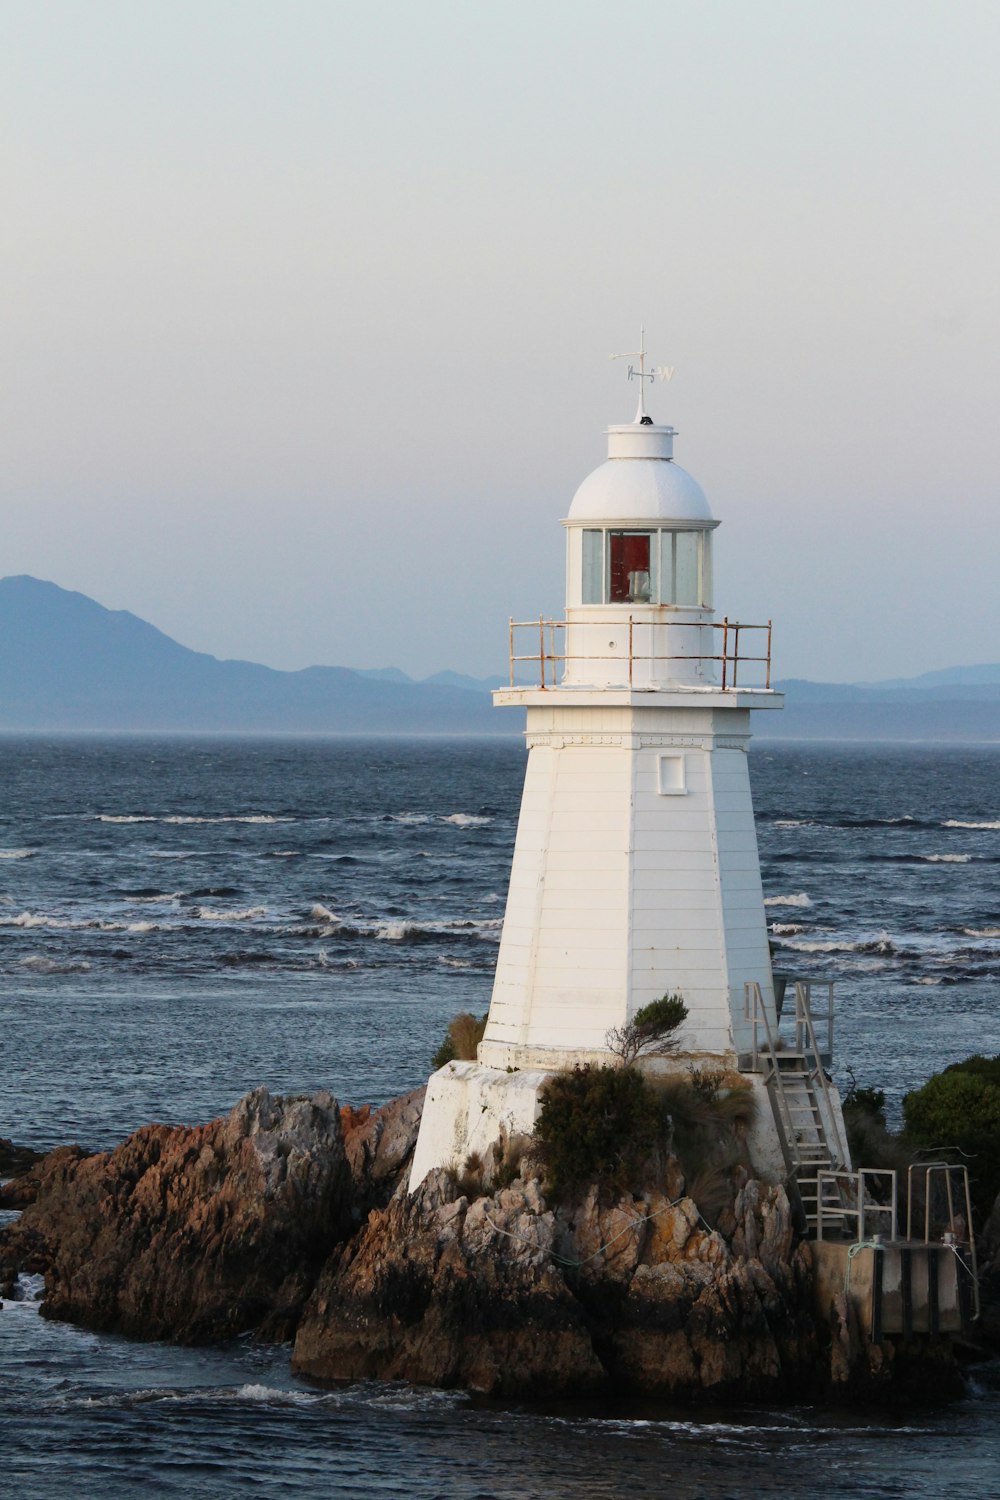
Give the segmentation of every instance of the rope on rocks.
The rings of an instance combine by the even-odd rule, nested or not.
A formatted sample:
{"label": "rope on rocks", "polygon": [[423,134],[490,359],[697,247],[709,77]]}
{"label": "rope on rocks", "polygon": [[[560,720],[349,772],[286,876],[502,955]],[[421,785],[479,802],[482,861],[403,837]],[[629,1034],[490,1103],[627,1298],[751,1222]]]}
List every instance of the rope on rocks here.
{"label": "rope on rocks", "polygon": [[[544,1251],[539,1244],[516,1232],[506,1230],[496,1224],[484,1210],[484,1219],[496,1233],[521,1241],[533,1249],[542,1253],[548,1254],[550,1258],[569,1268],[579,1269],[608,1249],[633,1229],[661,1215],[684,1201],[684,1194],[653,1213],[630,1220],[628,1224],[607,1242],[582,1260],[576,1260],[565,1257],[552,1250]],[[706,1223],[699,1211],[698,1218]]]}

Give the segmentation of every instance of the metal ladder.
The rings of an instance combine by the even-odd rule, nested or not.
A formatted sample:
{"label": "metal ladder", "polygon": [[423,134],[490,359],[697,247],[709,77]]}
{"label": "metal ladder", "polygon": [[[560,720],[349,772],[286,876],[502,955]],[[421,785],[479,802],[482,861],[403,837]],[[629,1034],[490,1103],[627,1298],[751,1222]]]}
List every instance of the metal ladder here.
{"label": "metal ladder", "polygon": [[848,1163],[848,1154],[838,1128],[811,1014],[808,986],[800,981],[795,987],[795,1050],[784,1050],[766,1012],[759,983],[753,981],[745,986],[747,1020],[751,1021],[754,1069],[762,1071],[788,1176],[789,1192],[802,1232],[816,1234],[821,1217],[829,1237],[839,1219],[848,1227],[843,1215],[848,1206],[838,1174]]}

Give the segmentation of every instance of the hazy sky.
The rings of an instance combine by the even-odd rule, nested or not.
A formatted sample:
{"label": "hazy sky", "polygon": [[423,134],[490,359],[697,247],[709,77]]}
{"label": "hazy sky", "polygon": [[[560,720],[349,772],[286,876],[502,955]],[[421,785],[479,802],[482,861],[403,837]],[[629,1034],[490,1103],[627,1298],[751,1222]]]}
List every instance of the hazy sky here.
{"label": "hazy sky", "polygon": [[655,359],[678,370],[651,398],[653,414],[678,426],[677,459],[700,480],[722,525],[717,535],[717,609],[747,620],[774,618],[777,673],[849,681],[1000,658],[1000,526],[996,409],[1000,392],[1000,3],[976,0],[632,0],[626,3],[344,3],[297,0],[0,0],[0,95],[3,439],[0,574],[27,572],[143,615],[189,646],[289,668],[319,663],[493,672],[505,666],[507,617],[562,611],[564,517],[577,484],[605,456],[604,426],[633,417],[635,398],[611,352],[632,348],[642,321]]}

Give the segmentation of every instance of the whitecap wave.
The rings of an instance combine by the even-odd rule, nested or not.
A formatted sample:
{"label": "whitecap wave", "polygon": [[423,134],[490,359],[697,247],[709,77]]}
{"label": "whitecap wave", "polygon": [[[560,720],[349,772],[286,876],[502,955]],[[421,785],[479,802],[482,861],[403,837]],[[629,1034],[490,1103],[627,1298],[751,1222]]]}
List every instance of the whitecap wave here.
{"label": "whitecap wave", "polygon": [[259,920],[267,916],[267,908],[263,906],[258,906],[227,911],[203,906],[195,907],[195,913],[201,920],[221,923]]}
{"label": "whitecap wave", "polygon": [[969,927],[961,929],[963,935],[977,938],[994,939],[1000,938],[1000,927],[992,926],[978,929]]}
{"label": "whitecap wave", "polygon": [[44,1277],[39,1274],[22,1273],[17,1276],[14,1290],[16,1295],[0,1300],[0,1306],[6,1311],[26,1311],[37,1315],[40,1303],[44,1294]]}
{"label": "whitecap wave", "polygon": [[803,908],[812,907],[813,903],[810,897],[805,893],[765,897],[764,906],[779,906]]}
{"label": "whitecap wave", "polygon": [[788,943],[787,946],[797,952],[808,953],[829,953],[855,950],[858,945],[835,940],[811,941],[796,941]]}
{"label": "whitecap wave", "polygon": [[20,963],[20,967],[29,972],[48,975],[83,973],[90,971],[91,965],[85,961],[75,961],[69,960],[62,962],[35,955],[24,958]]}
{"label": "whitecap wave", "polygon": [[329,1404],[332,1399],[328,1392],[296,1391],[248,1383],[238,1387],[147,1387],[97,1396],[71,1396],[60,1403],[87,1410],[129,1410],[147,1405],[175,1403],[189,1405],[194,1403],[213,1406],[225,1403],[265,1403],[275,1405],[306,1405]]}
{"label": "whitecap wave", "polygon": [[316,903],[311,907],[309,915],[314,920],[336,925],[340,925],[341,919],[327,907],[320,903]]}
{"label": "whitecap wave", "polygon": [[345,938],[358,936],[360,930],[321,903],[315,903],[311,908],[309,913],[311,920],[323,924],[315,935],[325,938],[332,937],[338,937]]}
{"label": "whitecap wave", "polygon": [[774,828],[789,829],[818,826],[813,820],[801,819],[776,819],[773,824]]}
{"label": "whitecap wave", "polygon": [[1000,830],[1000,821],[971,821],[950,819],[943,822],[941,826],[945,828],[951,828],[971,830],[988,830],[995,831]]}
{"label": "whitecap wave", "polygon": [[154,823],[168,825],[183,826],[207,824],[257,824],[268,825],[295,821],[291,818],[259,814],[206,816],[194,815],[117,815],[101,814],[94,816],[94,821],[116,825]]}
{"label": "whitecap wave", "polygon": [[904,952],[886,931],[875,936],[853,939],[832,937],[828,939],[801,940],[792,938],[784,946],[797,952],[810,953],[854,953],[882,957],[916,956]]}
{"label": "whitecap wave", "polygon": [[235,1400],[273,1404],[314,1405],[322,1402],[327,1398],[323,1392],[291,1390],[247,1383],[229,1392],[221,1392],[223,1397]]}
{"label": "whitecap wave", "polygon": [[112,933],[129,931],[140,933],[155,930],[170,930],[172,924],[153,923],[146,921],[113,921],[100,918],[85,918],[73,919],[63,916],[25,911],[16,916],[0,918],[0,927],[15,927],[23,929],[46,929],[58,931],[68,931],[87,930]]}
{"label": "whitecap wave", "polygon": [[917,856],[922,862],[933,863],[946,863],[963,864],[970,863],[973,859],[973,855],[965,853],[961,854],[949,854],[934,854]]}
{"label": "whitecap wave", "polygon": [[804,926],[800,924],[790,923],[781,923],[775,922],[770,924],[770,929],[772,933],[779,936],[786,935],[793,935],[798,934],[806,930]]}
{"label": "whitecap wave", "polygon": [[362,934],[382,941],[399,942],[419,940],[427,938],[455,936],[490,942],[498,942],[503,923],[501,919],[482,919],[423,921],[400,919],[378,922],[372,927],[363,927],[359,929]]}
{"label": "whitecap wave", "polygon": [[442,817],[441,822],[458,827],[479,827],[488,825],[493,821],[492,817],[457,813]]}
{"label": "whitecap wave", "polygon": [[376,927],[373,934],[379,941],[402,942],[416,935],[421,930],[420,924],[399,920],[384,923]]}
{"label": "whitecap wave", "polygon": [[0,849],[0,859],[5,860],[21,860],[33,857],[35,851],[28,849]]}
{"label": "whitecap wave", "polygon": [[214,816],[170,815],[159,820],[165,824],[182,826],[208,824],[232,824],[269,825],[292,822],[290,818],[267,815],[228,815]]}

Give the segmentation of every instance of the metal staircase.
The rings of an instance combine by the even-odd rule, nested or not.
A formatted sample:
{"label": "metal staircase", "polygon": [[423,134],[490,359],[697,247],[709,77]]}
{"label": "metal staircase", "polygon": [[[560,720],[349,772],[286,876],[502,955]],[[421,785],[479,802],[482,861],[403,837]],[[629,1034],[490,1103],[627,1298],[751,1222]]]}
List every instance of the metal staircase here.
{"label": "metal staircase", "polygon": [[[788,1176],[789,1192],[803,1232],[816,1234],[821,1217],[829,1238],[839,1222],[849,1234],[848,1214],[850,1205],[839,1175],[849,1164],[849,1154],[840,1133],[839,1116],[830,1093],[824,1065],[832,1048],[832,994],[825,1014],[813,1018],[809,983],[795,983],[794,1045],[786,1049],[776,1024],[767,1016],[760,985],[754,981],[745,986],[746,1015],[752,1029],[751,1069],[762,1072]],[[827,1054],[822,1053],[816,1038],[814,1019],[826,1020],[829,1028]]]}

